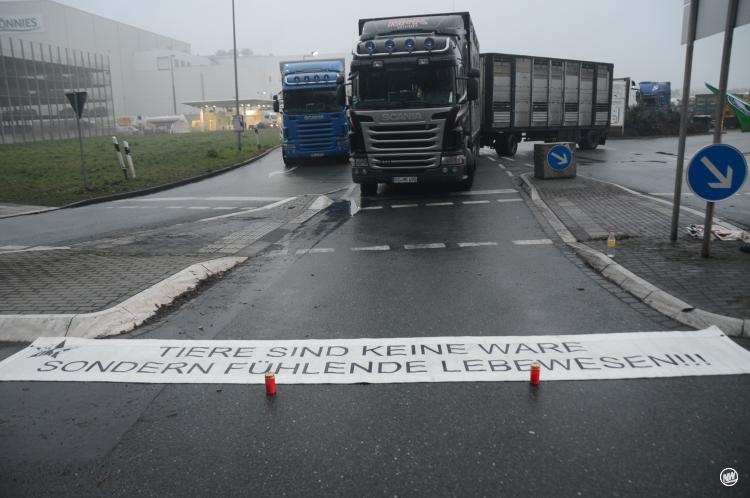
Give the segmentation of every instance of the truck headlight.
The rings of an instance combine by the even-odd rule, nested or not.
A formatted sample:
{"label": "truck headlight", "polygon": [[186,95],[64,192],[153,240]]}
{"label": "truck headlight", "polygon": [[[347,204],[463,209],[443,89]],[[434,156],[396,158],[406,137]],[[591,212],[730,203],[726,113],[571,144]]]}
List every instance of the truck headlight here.
{"label": "truck headlight", "polygon": [[352,165],[356,168],[367,168],[368,166],[368,161],[366,157],[355,157],[354,160],[354,165]]}
{"label": "truck headlight", "polygon": [[464,165],[466,160],[465,156],[460,154],[461,155],[450,155],[442,156],[441,163],[443,165]]}
{"label": "truck headlight", "polygon": [[285,150],[289,150],[291,151],[296,150],[296,145],[293,143],[286,143],[282,145]]}

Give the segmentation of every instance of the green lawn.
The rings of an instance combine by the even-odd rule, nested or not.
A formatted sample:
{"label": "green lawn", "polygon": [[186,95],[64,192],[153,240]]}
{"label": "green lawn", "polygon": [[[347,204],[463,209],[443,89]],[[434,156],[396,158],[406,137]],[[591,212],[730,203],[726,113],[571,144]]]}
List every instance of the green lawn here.
{"label": "green lawn", "polygon": [[[77,139],[0,146],[0,202],[52,206],[57,206],[76,201],[160,185],[219,169],[253,157],[258,153],[252,131],[243,134],[243,150],[238,152],[235,132],[227,131],[173,135],[165,134],[119,136],[120,144],[124,138],[129,142],[137,179],[126,181],[117,161],[110,136],[84,139],[84,148],[89,176],[89,191],[84,191],[78,143]],[[261,129],[261,152],[280,143],[279,129]]]}

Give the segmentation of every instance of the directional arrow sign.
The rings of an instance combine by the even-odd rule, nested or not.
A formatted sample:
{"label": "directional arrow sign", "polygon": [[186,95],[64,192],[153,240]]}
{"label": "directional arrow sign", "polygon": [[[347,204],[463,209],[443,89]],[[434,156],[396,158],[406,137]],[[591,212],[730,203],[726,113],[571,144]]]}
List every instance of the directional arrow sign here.
{"label": "directional arrow sign", "polygon": [[735,148],[725,144],[713,144],[703,148],[695,154],[688,165],[687,174],[687,182],[692,191],[698,196],[707,201],[714,202],[726,199],[738,191],[742,186],[747,176],[747,163],[742,153]]}
{"label": "directional arrow sign", "polygon": [[556,171],[563,171],[572,165],[572,153],[568,146],[564,145],[557,145],[548,150],[547,161],[551,168]]}

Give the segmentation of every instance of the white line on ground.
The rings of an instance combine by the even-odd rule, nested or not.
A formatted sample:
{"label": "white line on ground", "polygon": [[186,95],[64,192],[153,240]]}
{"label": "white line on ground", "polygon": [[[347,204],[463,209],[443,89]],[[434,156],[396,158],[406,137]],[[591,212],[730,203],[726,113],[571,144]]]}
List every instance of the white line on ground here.
{"label": "white line on ground", "polygon": [[136,209],[140,206],[119,206],[120,209]]}
{"label": "white line on ground", "polygon": [[[674,192],[652,192],[648,194],[650,195],[661,196],[668,196],[670,197],[674,195]],[[692,193],[683,193],[680,195],[685,196],[694,196],[694,194]]]}
{"label": "white line on ground", "polygon": [[444,243],[428,243],[424,244],[405,244],[403,248],[407,250],[428,249],[437,249],[446,247]]}
{"label": "white line on ground", "polygon": [[511,157],[505,157],[505,159],[513,162],[517,162],[515,161],[517,160]]}
{"label": "white line on ground", "polygon": [[455,204],[452,202],[437,202],[433,203],[426,203],[425,206],[433,207],[442,206],[452,206]]}
{"label": "white line on ground", "polygon": [[475,247],[492,246],[496,246],[499,244],[496,242],[460,242],[457,244],[460,248],[469,247]]}
{"label": "white line on ground", "polygon": [[519,202],[523,200],[520,198],[514,198],[512,199],[497,199],[497,202],[503,203],[510,202]]}
{"label": "white line on ground", "polygon": [[497,162],[497,159],[493,157],[489,156],[484,156],[491,161],[496,162]]}
{"label": "white line on ground", "polygon": [[397,209],[400,208],[409,208],[416,207],[419,205],[417,204],[394,204],[390,206],[392,207],[391,208]]}
{"label": "white line on ground", "polygon": [[258,202],[269,202],[283,200],[283,197],[249,196],[214,196],[210,197],[161,197],[135,198],[113,201],[118,203],[129,202],[169,202],[193,200],[216,201]]}
{"label": "white line on ground", "polygon": [[454,192],[449,195],[454,196],[463,196],[470,195],[468,196],[479,195],[505,194],[517,193],[517,189],[493,189],[491,190],[477,190],[461,192]]}
{"label": "white line on ground", "polygon": [[184,207],[182,206],[166,206],[166,209],[181,209]]}
{"label": "white line on ground", "polygon": [[211,207],[209,206],[190,206],[186,208],[192,210],[202,210],[211,209]]}
{"label": "white line on ground", "polygon": [[18,250],[27,248],[29,246],[22,245],[24,246],[18,245],[7,245],[5,246],[0,246],[0,250]]}
{"label": "white line on ground", "polygon": [[68,246],[35,246],[31,247],[23,246],[3,246],[6,247],[19,247],[19,249],[7,250],[3,250],[3,247],[0,247],[0,254],[16,253],[21,252],[51,251],[56,250],[68,250],[71,248]]}
{"label": "white line on ground", "polygon": [[286,198],[276,202],[252,209],[235,212],[213,217],[198,220],[199,222],[212,221],[217,219],[221,219],[231,217],[239,216],[255,212],[274,208],[292,201],[298,198],[295,196],[293,197]]}
{"label": "white line on ground", "polygon": [[387,251],[391,249],[389,245],[381,245],[377,246],[373,246],[353,247],[350,249],[353,251]]}
{"label": "white line on ground", "polygon": [[236,209],[235,207],[221,206],[217,206],[219,207],[214,207],[211,209],[216,210],[231,210]]}
{"label": "white line on ground", "polygon": [[368,207],[363,207],[359,209],[361,210],[376,210],[383,209],[383,206],[366,206]]}
{"label": "white line on ground", "polygon": [[515,240],[511,242],[516,245],[548,245],[553,243],[552,240],[548,239],[532,239],[528,240]]}
{"label": "white line on ground", "polygon": [[268,176],[269,178],[277,175],[284,174],[288,173],[296,169],[297,169],[296,165],[295,167],[283,170],[275,171],[272,172],[268,174]]}
{"label": "white line on ground", "polygon": [[508,171],[506,171],[506,173],[509,177],[513,177],[515,175],[512,172]]}
{"label": "white line on ground", "polygon": [[308,248],[310,249],[304,248],[306,249],[298,249],[296,252],[297,255],[309,254],[324,253],[329,253],[334,252],[334,248]]}
{"label": "white line on ground", "polygon": [[475,204],[488,204],[491,202],[488,200],[477,200],[473,201],[462,201],[462,204],[468,205]]}
{"label": "white line on ground", "polygon": [[499,168],[503,170],[504,172],[506,169],[506,168],[502,163],[498,163]]}
{"label": "white line on ground", "polygon": [[526,162],[527,163],[523,163],[530,168],[534,168],[534,165],[530,163]]}

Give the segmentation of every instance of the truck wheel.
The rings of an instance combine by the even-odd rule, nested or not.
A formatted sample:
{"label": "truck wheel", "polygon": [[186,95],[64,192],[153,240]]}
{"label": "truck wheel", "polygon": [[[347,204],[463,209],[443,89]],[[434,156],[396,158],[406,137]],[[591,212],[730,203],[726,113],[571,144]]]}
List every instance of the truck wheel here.
{"label": "truck wheel", "polygon": [[511,157],[515,156],[517,151],[518,143],[518,139],[515,134],[510,134],[506,137],[505,144],[505,155]]}
{"label": "truck wheel", "polygon": [[378,184],[374,182],[361,183],[361,194],[365,196],[373,196],[377,195]]}
{"label": "truck wheel", "polygon": [[475,173],[477,166],[478,150],[475,152],[468,149],[466,150],[467,160],[467,164],[469,164],[469,168],[467,174],[467,178],[459,182],[458,186],[459,190],[463,191],[467,191],[471,189],[473,184]]}
{"label": "truck wheel", "polygon": [[593,150],[597,148],[599,139],[597,131],[590,130],[585,132],[578,143],[579,147],[583,150]]}
{"label": "truck wheel", "polygon": [[499,139],[495,141],[494,145],[494,149],[497,155],[501,157],[505,155],[505,149],[503,144],[500,142],[503,142]]}

